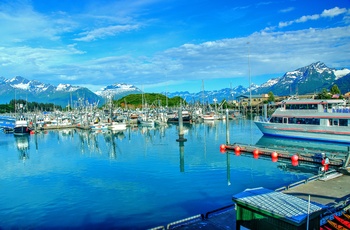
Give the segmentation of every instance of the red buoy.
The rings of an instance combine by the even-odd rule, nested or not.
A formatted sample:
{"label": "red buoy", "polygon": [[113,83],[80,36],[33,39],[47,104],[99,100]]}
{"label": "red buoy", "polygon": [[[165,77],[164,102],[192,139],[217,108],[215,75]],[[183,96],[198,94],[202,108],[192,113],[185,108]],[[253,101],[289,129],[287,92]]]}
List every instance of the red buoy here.
{"label": "red buoy", "polygon": [[296,154],[292,156],[291,159],[293,161],[298,161],[298,154],[297,156]]}
{"label": "red buoy", "polygon": [[32,130],[31,129],[30,134],[35,134],[35,132],[36,131]]}
{"label": "red buoy", "polygon": [[254,149],[253,152],[253,154],[254,156],[259,154],[259,153],[258,149]]}
{"label": "red buoy", "polygon": [[272,158],[277,158],[278,157],[278,153],[276,152],[272,152],[271,155]]}
{"label": "red buoy", "polygon": [[277,162],[278,160],[278,158],[277,157],[273,157],[271,158],[272,162]]}
{"label": "red buoy", "polygon": [[235,153],[240,153],[240,149],[241,150],[239,146],[236,146],[234,149]]}
{"label": "red buoy", "polygon": [[220,146],[220,150],[226,150],[226,145],[222,144]]}

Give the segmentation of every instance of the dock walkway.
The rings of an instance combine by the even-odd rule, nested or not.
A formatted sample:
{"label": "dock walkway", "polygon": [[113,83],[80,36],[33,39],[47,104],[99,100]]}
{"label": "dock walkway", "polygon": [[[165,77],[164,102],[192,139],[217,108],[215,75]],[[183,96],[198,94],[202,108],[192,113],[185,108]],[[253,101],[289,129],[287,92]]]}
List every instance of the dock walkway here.
{"label": "dock walkway", "polygon": [[[343,170],[342,174],[333,174],[337,176],[329,175],[322,179],[314,180],[295,186],[281,192],[307,200],[310,194],[310,200],[330,207],[330,208],[338,205],[346,205],[349,209],[350,197],[350,178],[349,167],[345,170]],[[160,226],[152,229],[185,229],[183,230],[192,229],[207,229],[216,230],[214,229],[222,230],[220,229],[232,230],[236,229],[236,214],[234,204],[206,214],[202,214],[182,220],[171,223],[166,226]],[[241,226],[241,230],[245,228]]]}

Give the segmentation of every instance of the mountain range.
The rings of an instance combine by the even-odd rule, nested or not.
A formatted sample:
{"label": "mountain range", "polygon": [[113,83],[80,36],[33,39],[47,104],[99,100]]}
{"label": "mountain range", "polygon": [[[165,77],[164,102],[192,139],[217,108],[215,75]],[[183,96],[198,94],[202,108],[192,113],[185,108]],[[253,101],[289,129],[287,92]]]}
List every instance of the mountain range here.
{"label": "mountain range", "polygon": [[[248,95],[250,92],[255,95],[271,92],[278,96],[283,96],[297,94],[317,93],[322,91],[323,88],[330,89],[335,83],[343,94],[350,91],[350,70],[345,68],[338,70],[327,67],[323,62],[316,62],[304,67],[286,73],[281,77],[271,79],[259,86],[253,84],[247,88],[240,85],[233,88],[225,88],[220,90],[208,91],[204,91],[196,93],[190,93],[185,91],[161,93],[171,98],[177,96],[184,98],[188,102],[207,102],[212,103],[215,101],[220,102],[225,99],[230,101],[240,95]],[[110,85],[97,92],[91,92],[88,88],[66,84],[60,84],[56,86],[49,84],[45,84],[35,80],[29,80],[19,76],[9,79],[0,76],[0,104],[5,104],[14,99],[24,99],[32,102],[45,103],[52,103],[56,105],[60,105],[64,107],[68,105],[74,106],[91,104],[100,105],[104,103],[107,97],[111,97],[118,99],[130,94],[139,94],[143,92],[140,89],[132,85],[123,83],[118,83]]]}

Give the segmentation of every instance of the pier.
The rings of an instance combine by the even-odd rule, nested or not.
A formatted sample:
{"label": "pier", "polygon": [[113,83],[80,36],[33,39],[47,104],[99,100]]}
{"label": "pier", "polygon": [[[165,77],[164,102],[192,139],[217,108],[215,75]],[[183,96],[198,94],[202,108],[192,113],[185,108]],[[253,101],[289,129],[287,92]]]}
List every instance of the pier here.
{"label": "pier", "polygon": [[[347,173],[341,175],[334,171],[330,171],[326,176],[330,179],[322,179],[321,176],[315,176],[303,181],[298,182],[286,187],[276,189],[276,191],[280,191],[284,194],[291,195],[306,200],[310,197],[311,202],[315,202],[319,204],[324,205],[327,207],[323,212],[320,224],[325,224],[327,219],[332,218],[335,213],[340,213],[344,211],[350,210],[350,174],[348,170]],[[229,229],[236,230],[236,214],[235,205],[234,203],[218,209],[204,214],[200,214],[170,223],[166,226],[160,226],[153,228],[153,230],[160,229],[210,229],[212,230],[217,229]],[[245,229],[242,226],[241,229]],[[338,176],[333,176],[335,174]]]}
{"label": "pier", "polygon": [[[303,200],[309,200],[327,208],[317,212],[322,214],[318,220],[320,225],[327,223],[327,219],[333,219],[334,214],[340,215],[344,211],[350,210],[350,169],[349,165],[350,155],[350,149],[348,146],[348,152],[337,152],[328,153],[330,157],[330,164],[334,168],[330,170],[311,177],[305,180],[299,181],[290,185],[275,189],[275,192],[284,194],[299,198]],[[172,222],[165,226],[159,226],[152,229],[206,229],[246,229],[236,224],[236,205],[232,200],[230,205],[228,197],[228,205],[213,211],[207,213],[199,214],[180,220]],[[231,151],[237,155],[244,154],[257,158],[260,156],[266,159],[276,157],[282,160],[286,160],[293,161],[293,156],[298,156],[297,160],[311,165],[315,165],[321,167],[321,163],[322,159],[319,151],[302,151],[294,149],[276,149],[250,145],[240,144],[236,143],[232,145],[229,144],[220,146],[220,151],[227,154]]]}

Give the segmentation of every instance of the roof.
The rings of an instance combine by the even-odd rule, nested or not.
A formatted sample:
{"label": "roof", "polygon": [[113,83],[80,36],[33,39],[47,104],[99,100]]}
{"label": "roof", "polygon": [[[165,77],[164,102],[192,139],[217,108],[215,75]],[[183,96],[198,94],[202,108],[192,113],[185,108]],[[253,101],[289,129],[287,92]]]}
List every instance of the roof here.
{"label": "roof", "polygon": [[[240,193],[234,195],[232,199],[237,203],[244,206],[249,206],[249,207],[264,213],[271,216],[277,216],[287,222],[290,222],[296,225],[300,225],[307,218],[308,212],[308,201],[299,198],[294,196],[285,194],[281,192],[279,192],[259,187],[261,188],[247,189]],[[310,204],[310,214],[318,212],[323,210],[326,206],[312,202]]]}

